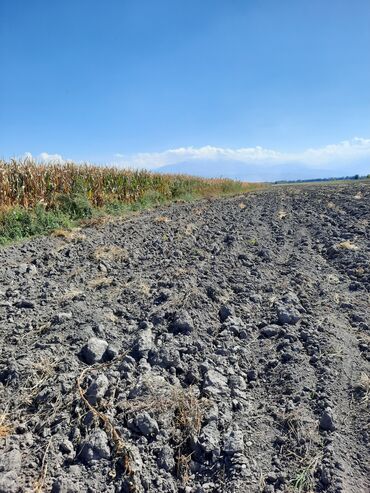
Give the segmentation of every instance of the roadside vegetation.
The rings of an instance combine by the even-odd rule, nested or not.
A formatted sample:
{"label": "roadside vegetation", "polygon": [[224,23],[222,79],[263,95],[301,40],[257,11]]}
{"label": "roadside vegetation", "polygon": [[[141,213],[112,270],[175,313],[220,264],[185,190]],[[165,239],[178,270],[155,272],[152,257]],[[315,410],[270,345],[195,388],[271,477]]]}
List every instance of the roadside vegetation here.
{"label": "roadside vegetation", "polygon": [[262,187],[262,184],[253,184],[225,179],[206,179],[183,175],[167,175],[141,170],[126,170],[109,167],[101,167],[87,164],[79,165],[73,163],[61,164],[39,164],[30,160],[12,160],[8,162],[0,160],[0,245],[36,235],[44,234],[59,228],[69,228],[77,225],[82,221],[105,215],[123,215],[133,211],[152,207],[177,200],[193,200],[199,198],[238,194]]}

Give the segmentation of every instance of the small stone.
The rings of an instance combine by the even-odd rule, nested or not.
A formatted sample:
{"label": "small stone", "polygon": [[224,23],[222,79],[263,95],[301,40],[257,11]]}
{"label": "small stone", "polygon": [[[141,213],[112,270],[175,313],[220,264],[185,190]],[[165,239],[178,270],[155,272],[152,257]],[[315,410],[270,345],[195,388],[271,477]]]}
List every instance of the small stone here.
{"label": "small stone", "polygon": [[233,411],[237,412],[242,410],[243,408],[243,404],[242,406],[241,402],[236,399],[233,399],[232,402],[232,407]]}
{"label": "small stone", "polygon": [[77,482],[77,485],[75,480],[70,478],[58,478],[53,482],[51,493],[76,493],[80,491],[80,487],[78,483]]}
{"label": "small stone", "polygon": [[20,377],[20,375],[17,363],[15,361],[11,360],[12,361],[8,361],[7,366],[4,368],[0,370],[0,383],[10,385],[16,386],[18,384]]}
{"label": "small stone", "polygon": [[15,306],[18,308],[32,309],[35,308],[35,304],[33,301],[24,299],[16,302],[15,301]]}
{"label": "small stone", "polygon": [[220,433],[218,429],[217,423],[215,421],[211,421],[205,426],[203,428],[199,437],[199,444],[202,449],[205,453],[219,452],[220,448]]}
{"label": "small stone", "polygon": [[245,390],[247,386],[244,378],[238,375],[232,375],[229,377],[228,384],[230,387],[231,388],[236,389]]}
{"label": "small stone", "polygon": [[179,351],[173,347],[169,346],[170,347],[164,347],[157,350],[153,350],[150,355],[149,361],[152,366],[159,366],[163,368],[179,368],[181,364],[181,359]]}
{"label": "small stone", "polygon": [[270,472],[266,475],[266,479],[265,477],[267,483],[272,484],[276,482],[277,481],[277,477],[275,473],[271,472]]}
{"label": "small stone", "polygon": [[232,307],[225,305],[223,305],[219,310],[219,317],[221,322],[225,322],[227,319],[229,317],[234,315],[234,311]]}
{"label": "small stone", "polygon": [[61,324],[64,322],[72,319],[72,313],[70,312],[60,312],[53,317],[52,322],[54,324]]}
{"label": "small stone", "polygon": [[80,456],[82,461],[88,464],[92,462],[98,461],[102,459],[110,459],[110,451],[107,434],[101,429],[97,429],[91,433],[82,444],[80,451]]}
{"label": "small stone", "polygon": [[36,266],[37,265],[31,264],[27,266],[26,272],[32,276],[37,274],[38,270]]}
{"label": "small stone", "polygon": [[208,423],[212,421],[217,421],[219,417],[219,409],[216,403],[214,401],[206,410],[204,416],[204,420],[207,424]]}
{"label": "small stone", "polygon": [[103,263],[99,263],[98,267],[99,271],[103,273],[104,274],[105,274],[109,271],[108,270],[105,264]]}
{"label": "small stone", "polygon": [[324,412],[321,417],[319,426],[321,430],[326,431],[335,431],[336,427],[334,423],[333,416],[332,416],[330,408],[329,408],[324,411]]}
{"label": "small stone", "polygon": [[10,471],[5,473],[1,473],[0,480],[0,493],[18,493],[22,491],[21,486],[19,482],[19,476],[18,472],[14,471]]}
{"label": "small stone", "polygon": [[16,268],[16,272],[22,274],[26,273],[27,271],[28,265],[26,263],[23,263],[19,264]]}
{"label": "small stone", "polygon": [[260,331],[261,335],[266,338],[269,338],[277,335],[280,329],[280,327],[276,325],[270,325],[263,327]]}
{"label": "small stone", "polygon": [[16,447],[6,451],[2,451],[0,455],[0,493],[18,493],[25,490],[21,487],[20,480],[20,473],[22,465],[22,456],[20,451]]}
{"label": "small stone", "polygon": [[249,382],[254,381],[256,381],[258,377],[257,371],[255,369],[251,369],[247,371],[247,378]]}
{"label": "small stone", "polygon": [[283,363],[287,363],[291,361],[293,359],[293,355],[290,352],[286,351],[281,354],[281,358]]}
{"label": "small stone", "polygon": [[222,290],[213,286],[208,286],[206,289],[207,296],[212,300],[212,301],[217,302],[222,298]]}
{"label": "small stone", "polygon": [[222,374],[215,370],[211,369],[206,372],[204,383],[204,390],[212,395],[216,395],[228,393],[229,388],[228,385],[228,381],[226,377]]}
{"label": "small stone", "polygon": [[174,469],[175,465],[174,455],[173,451],[171,447],[167,445],[164,445],[160,450],[158,454],[158,458],[157,461],[159,467],[169,472],[170,471]]}
{"label": "small stone", "polygon": [[331,482],[331,474],[328,468],[324,467],[323,467],[321,472],[320,479],[321,482],[325,489],[328,488]]}
{"label": "small stone", "polygon": [[180,310],[175,316],[173,321],[170,327],[174,334],[182,334],[187,335],[194,331],[194,326],[192,318],[189,313],[185,310]]}
{"label": "small stone", "polygon": [[60,446],[59,447],[63,454],[64,453],[69,455],[73,454],[74,450],[74,448],[73,444],[70,440],[66,439],[64,439],[60,444]]}
{"label": "small stone", "polygon": [[109,382],[107,377],[103,374],[99,374],[94,380],[88,388],[86,393],[86,397],[91,405],[96,405],[98,400],[103,398],[107,392],[109,387]]}
{"label": "small stone", "polygon": [[240,339],[245,340],[249,338],[250,337],[250,333],[246,329],[242,329],[239,333],[239,337]]}
{"label": "small stone", "polygon": [[86,363],[90,364],[94,364],[102,361],[105,352],[108,346],[108,344],[105,340],[94,337],[91,337],[88,342],[82,349],[80,354],[82,358]]}
{"label": "small stone", "polygon": [[20,471],[22,462],[22,456],[19,450],[15,448],[2,453],[0,457],[0,471],[5,472],[9,472],[11,471],[16,472]]}
{"label": "small stone", "polygon": [[277,308],[277,312],[279,324],[284,325],[282,324],[287,324],[294,325],[300,320],[301,316],[299,312],[295,307],[283,305],[279,305]]}
{"label": "small stone", "polygon": [[159,427],[157,421],[153,418],[146,412],[141,412],[143,413],[138,413],[134,420],[134,424],[137,429],[145,436],[153,437],[157,435],[159,431]]}
{"label": "small stone", "polygon": [[104,355],[107,360],[110,361],[117,357],[119,353],[119,351],[117,347],[113,345],[109,344]]}
{"label": "small stone", "polygon": [[241,430],[236,429],[229,432],[225,435],[224,440],[223,451],[228,455],[233,455],[237,453],[243,453],[244,449],[244,445],[243,434]]}
{"label": "small stone", "polygon": [[144,328],[146,329],[141,330],[137,338],[136,342],[136,346],[134,352],[139,358],[147,358],[150,350],[152,349],[153,345],[153,336],[152,331],[150,326],[148,326]]}

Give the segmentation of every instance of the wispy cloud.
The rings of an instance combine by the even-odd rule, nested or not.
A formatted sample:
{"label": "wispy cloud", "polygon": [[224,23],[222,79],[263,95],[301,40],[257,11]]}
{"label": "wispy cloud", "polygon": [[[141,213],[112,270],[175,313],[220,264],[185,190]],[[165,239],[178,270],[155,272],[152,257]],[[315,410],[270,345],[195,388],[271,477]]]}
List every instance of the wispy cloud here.
{"label": "wispy cloud", "polygon": [[208,160],[226,161],[230,160],[253,164],[253,163],[268,166],[281,164],[298,163],[306,164],[317,168],[334,166],[339,161],[370,157],[370,139],[356,138],[338,143],[316,148],[309,148],[299,152],[282,152],[261,147],[231,148],[214,147],[209,145],[202,147],[183,147],[166,150],[162,152],[142,153],[127,155],[120,153],[115,154],[115,164],[126,167],[155,169],[166,165],[180,163],[185,161]]}

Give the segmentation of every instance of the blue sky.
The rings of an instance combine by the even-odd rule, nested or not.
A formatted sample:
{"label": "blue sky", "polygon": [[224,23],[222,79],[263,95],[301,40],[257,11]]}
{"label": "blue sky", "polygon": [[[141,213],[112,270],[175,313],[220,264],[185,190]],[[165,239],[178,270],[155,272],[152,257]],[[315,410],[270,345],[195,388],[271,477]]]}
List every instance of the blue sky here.
{"label": "blue sky", "polygon": [[[262,166],[277,152],[276,163],[308,161],[312,157],[307,148],[328,156],[327,145],[336,146],[330,167],[335,172],[335,160],[345,145],[346,165],[351,172],[360,148],[361,163],[370,156],[370,0],[90,0],[0,0],[0,156],[7,157],[30,153],[42,160],[54,154],[67,159],[156,167],[190,159],[226,159],[239,159]],[[355,149],[355,159],[348,153],[348,146]]]}

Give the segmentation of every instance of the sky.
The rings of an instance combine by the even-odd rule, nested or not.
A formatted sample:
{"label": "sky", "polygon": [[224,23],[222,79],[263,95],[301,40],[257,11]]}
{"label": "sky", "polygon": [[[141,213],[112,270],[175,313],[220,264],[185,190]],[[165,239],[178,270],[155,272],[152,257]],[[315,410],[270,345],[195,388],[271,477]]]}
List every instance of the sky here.
{"label": "sky", "polygon": [[198,162],[209,164],[206,173],[211,174],[215,168],[227,177],[230,161],[258,168],[264,178],[272,165],[285,170],[294,166],[298,179],[302,166],[311,170],[313,175],[319,170],[332,175],[370,171],[370,0],[91,0],[0,0],[0,157],[33,156],[41,161],[70,160],[159,169],[192,162],[192,171]]}

